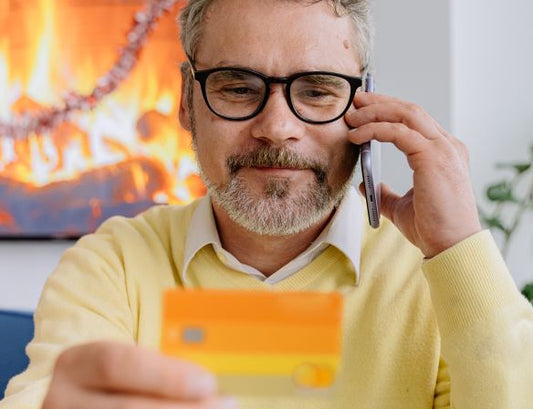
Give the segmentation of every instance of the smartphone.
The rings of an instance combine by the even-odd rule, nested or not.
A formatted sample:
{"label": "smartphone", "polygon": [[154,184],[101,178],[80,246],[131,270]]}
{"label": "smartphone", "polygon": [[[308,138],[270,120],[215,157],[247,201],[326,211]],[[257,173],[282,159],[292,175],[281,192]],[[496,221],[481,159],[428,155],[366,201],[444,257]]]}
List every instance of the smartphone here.
{"label": "smartphone", "polygon": [[[371,141],[361,145],[360,150],[361,164],[362,174],[365,191],[365,195],[369,224],[374,228],[378,228],[380,224],[380,187],[379,183],[380,149],[379,142],[375,141]],[[364,79],[364,92],[374,92],[374,79],[370,71]]]}

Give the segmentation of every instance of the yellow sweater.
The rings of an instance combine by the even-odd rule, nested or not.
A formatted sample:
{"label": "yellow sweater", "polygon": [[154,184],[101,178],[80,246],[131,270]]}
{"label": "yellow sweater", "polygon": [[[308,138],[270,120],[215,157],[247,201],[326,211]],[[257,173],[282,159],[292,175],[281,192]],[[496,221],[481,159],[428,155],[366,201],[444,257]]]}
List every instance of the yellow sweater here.
{"label": "yellow sweater", "polygon": [[[192,260],[188,274],[192,279],[188,286],[201,287],[262,289],[275,291],[294,290],[340,291],[344,295],[343,370],[338,398],[334,404],[317,399],[304,402],[288,398],[241,399],[241,407],[257,409],[343,408],[358,409],[479,408],[518,409],[533,408],[533,309],[516,289],[489,233],[482,231],[432,259],[424,261],[420,252],[404,239],[391,223],[384,221],[381,229],[364,231],[359,284],[355,285],[352,267],[343,254],[333,247],[329,247],[309,265],[277,284],[266,284],[245,274],[230,270],[219,261],[211,246],[204,247]],[[86,236],[65,253],[58,267],[48,280],[35,315],[36,334],[27,349],[31,362],[28,370],[11,381],[0,409],[38,409],[46,392],[55,358],[65,348],[74,344],[103,339],[158,348],[160,331],[161,295],[164,289],[181,285],[180,272],[183,265],[183,251],[188,224],[196,203],[183,207],[156,207],[133,219],[114,218],[104,224],[96,234]]]}

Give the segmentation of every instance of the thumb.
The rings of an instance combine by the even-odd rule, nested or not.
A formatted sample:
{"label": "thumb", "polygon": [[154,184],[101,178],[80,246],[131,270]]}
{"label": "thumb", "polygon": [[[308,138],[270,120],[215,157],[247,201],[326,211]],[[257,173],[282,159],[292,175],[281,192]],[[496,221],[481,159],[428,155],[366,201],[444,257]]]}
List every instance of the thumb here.
{"label": "thumb", "polygon": [[[380,190],[379,194],[380,200],[380,213],[385,217],[390,220],[394,223],[394,211],[401,197],[393,191],[390,187],[383,183],[380,183],[378,189]],[[359,190],[364,197],[365,195],[365,187],[363,182],[359,184]]]}
{"label": "thumb", "polygon": [[402,198],[392,190],[388,185],[382,183],[379,185],[380,191],[380,206],[381,214],[385,217],[390,220],[394,223],[394,218],[395,210],[399,201]]}

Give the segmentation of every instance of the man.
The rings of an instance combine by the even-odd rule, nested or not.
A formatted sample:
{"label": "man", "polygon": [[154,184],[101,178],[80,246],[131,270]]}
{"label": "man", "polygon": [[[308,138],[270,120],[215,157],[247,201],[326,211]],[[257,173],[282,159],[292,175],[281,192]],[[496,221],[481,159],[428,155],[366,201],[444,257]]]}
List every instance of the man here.
{"label": "man", "polygon": [[[341,291],[345,301],[343,377],[334,403],[316,400],[302,406],[316,408],[527,408],[533,400],[533,310],[518,293],[489,234],[481,230],[469,180],[467,150],[419,107],[387,96],[353,92],[370,61],[367,1],[192,0],[182,14],[182,41],[190,60],[185,73],[179,121],[192,132],[199,162],[210,196],[187,207],[158,207],[132,220],[114,218],[68,251],[46,285],[36,316],[36,335],[28,349],[31,361],[28,371],[12,381],[2,408],[45,408],[234,408],[237,400],[217,394],[213,376],[193,364],[164,357],[158,353],[160,300],[163,289],[174,286],[282,290]],[[385,187],[382,196],[383,225],[376,231],[366,227],[360,200],[349,187],[360,144],[373,140],[392,143],[406,155],[413,172],[413,188],[401,198]],[[298,398],[237,398],[243,408],[302,408]]]}

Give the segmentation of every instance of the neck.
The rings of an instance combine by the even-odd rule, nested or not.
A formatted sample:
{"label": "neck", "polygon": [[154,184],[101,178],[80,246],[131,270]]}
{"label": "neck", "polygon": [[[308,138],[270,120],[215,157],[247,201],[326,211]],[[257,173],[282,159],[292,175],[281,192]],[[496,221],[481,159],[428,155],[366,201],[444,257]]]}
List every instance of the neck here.
{"label": "neck", "polygon": [[318,237],[333,215],[334,210],[320,222],[301,232],[286,236],[266,236],[251,232],[231,220],[227,214],[216,202],[212,202],[217,228],[223,248],[228,251],[242,263],[252,266],[268,277],[302,253]]}

